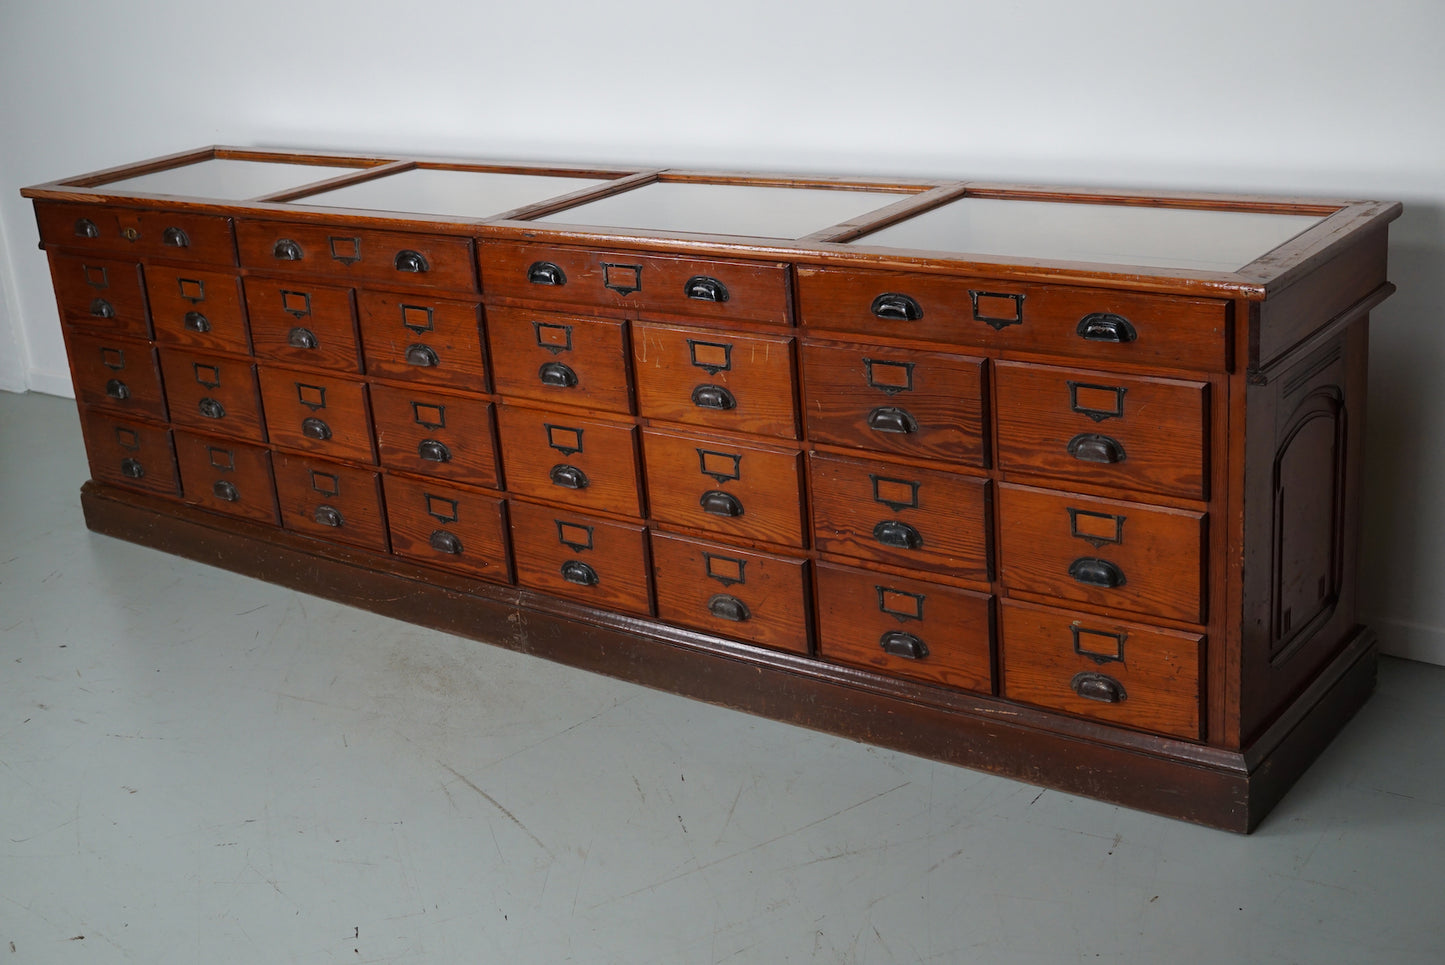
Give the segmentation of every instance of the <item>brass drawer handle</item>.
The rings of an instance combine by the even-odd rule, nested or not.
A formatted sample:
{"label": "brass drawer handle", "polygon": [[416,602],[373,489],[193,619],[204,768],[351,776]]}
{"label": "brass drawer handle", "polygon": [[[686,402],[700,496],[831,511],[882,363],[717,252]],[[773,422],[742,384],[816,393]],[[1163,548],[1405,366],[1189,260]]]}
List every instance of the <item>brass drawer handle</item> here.
{"label": "brass drawer handle", "polygon": [[736,399],[728,389],[722,386],[705,384],[694,388],[691,395],[691,399],[694,405],[701,408],[723,411],[735,409],[737,405]]}
{"label": "brass drawer handle", "polygon": [[891,655],[914,660],[924,659],[929,655],[929,651],[923,640],[911,634],[896,630],[885,632],[880,639],[880,646],[883,651]]}
{"label": "brass drawer handle", "polygon": [[234,484],[227,480],[217,480],[213,485],[213,493],[217,498],[227,502],[237,502],[240,497],[238,489]]}
{"label": "brass drawer handle", "polygon": [[910,524],[895,520],[884,520],[875,526],[873,532],[874,538],[883,545],[896,548],[911,550],[917,550],[923,547],[924,541],[920,532]]}
{"label": "brass drawer handle", "polygon": [[715,278],[707,276],[693,276],[685,282],[684,290],[687,298],[717,303],[728,302],[730,295],[725,285]]}
{"label": "brass drawer handle", "polygon": [[893,321],[915,321],[923,318],[923,309],[917,301],[906,294],[889,292],[881,294],[874,299],[870,307],[872,314],[881,319]]}
{"label": "brass drawer handle", "polygon": [[172,226],[165,228],[162,237],[163,245],[178,248],[189,248],[190,242],[187,234],[182,228]]}
{"label": "brass drawer handle", "polygon": [[443,530],[435,530],[429,538],[429,545],[438,552],[450,555],[460,555],[462,551],[462,545],[460,539],[453,533]]}
{"label": "brass drawer handle", "polygon": [[866,421],[869,427],[875,431],[898,434],[916,434],[919,430],[919,425],[914,417],[906,410],[899,407],[886,406],[874,408],[869,414]]}
{"label": "brass drawer handle", "polygon": [[316,350],[319,346],[318,339],[312,331],[304,327],[292,327],[288,333],[287,339],[288,345],[295,348],[309,350]]}
{"label": "brass drawer handle", "polygon": [[394,263],[396,270],[411,273],[425,273],[429,271],[429,263],[423,254],[413,250],[401,250],[396,256]]}
{"label": "brass drawer handle", "polygon": [[1115,464],[1125,461],[1126,454],[1121,442],[1111,437],[1098,434],[1083,433],[1073,437],[1066,446],[1069,454],[1082,461],[1103,464]]}
{"label": "brass drawer handle", "polygon": [[1119,315],[1111,313],[1091,313],[1083,317],[1078,324],[1076,331],[1081,338],[1091,341],[1114,343],[1128,343],[1137,340],[1137,331],[1129,320]]}
{"label": "brass drawer handle", "polygon": [[1127,699],[1126,691],[1119,681],[1107,675],[1096,672],[1080,672],[1074,676],[1070,682],[1070,686],[1079,697],[1105,703],[1120,703]]}
{"label": "brass drawer handle", "polygon": [[596,586],[600,581],[599,574],[589,565],[579,560],[570,560],[563,563],[560,569],[562,576],[567,582],[582,586]]}
{"label": "brass drawer handle", "polygon": [[717,490],[709,490],[702,494],[699,501],[703,510],[710,514],[724,517],[735,518],[744,515],[744,508],[740,500],[730,494]]}
{"label": "brass drawer handle", "polygon": [[750,610],[743,601],[729,594],[716,594],[710,598],[707,604],[707,608],[712,615],[721,619],[733,622],[745,622],[751,618]]}
{"label": "brass drawer handle", "polygon": [[1127,581],[1122,569],[1112,562],[1097,558],[1083,557],[1073,561],[1068,568],[1068,573],[1076,582],[1095,587],[1112,589],[1125,585]]}
{"label": "brass drawer handle", "polygon": [[344,526],[344,520],[340,511],[328,505],[322,504],[315,509],[314,518],[318,524],[334,528],[340,528]]}
{"label": "brass drawer handle", "polygon": [[562,269],[554,263],[543,261],[538,261],[530,265],[527,273],[528,281],[533,284],[553,286],[561,286],[566,284],[566,276]]}

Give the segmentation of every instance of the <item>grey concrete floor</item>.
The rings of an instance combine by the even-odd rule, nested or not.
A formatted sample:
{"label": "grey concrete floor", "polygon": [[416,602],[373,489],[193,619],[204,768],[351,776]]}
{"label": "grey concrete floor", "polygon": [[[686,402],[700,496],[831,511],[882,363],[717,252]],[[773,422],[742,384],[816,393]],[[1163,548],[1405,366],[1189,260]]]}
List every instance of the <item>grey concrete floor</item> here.
{"label": "grey concrete floor", "polygon": [[87,474],[74,406],[66,400],[0,393],[0,964],[84,962],[201,963],[873,963],[1439,963],[1445,960],[1445,777],[1445,668],[1385,660],[1378,693],[1253,837],[1216,832],[777,724],[402,624],[87,532],[76,493]]}

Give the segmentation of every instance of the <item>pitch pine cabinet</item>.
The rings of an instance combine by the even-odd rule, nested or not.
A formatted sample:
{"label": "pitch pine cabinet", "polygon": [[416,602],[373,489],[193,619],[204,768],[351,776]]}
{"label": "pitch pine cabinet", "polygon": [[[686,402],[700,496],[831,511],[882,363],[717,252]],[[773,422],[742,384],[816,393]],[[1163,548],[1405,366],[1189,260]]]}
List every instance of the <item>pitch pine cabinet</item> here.
{"label": "pitch pine cabinet", "polygon": [[785,721],[1225,829],[1251,830],[1370,693],[1377,643],[1355,614],[1368,312],[1386,297],[1388,203],[1073,190],[962,181],[812,178],[207,148],[29,188],[59,306],[92,473],[80,494],[91,529],[401,618]]}

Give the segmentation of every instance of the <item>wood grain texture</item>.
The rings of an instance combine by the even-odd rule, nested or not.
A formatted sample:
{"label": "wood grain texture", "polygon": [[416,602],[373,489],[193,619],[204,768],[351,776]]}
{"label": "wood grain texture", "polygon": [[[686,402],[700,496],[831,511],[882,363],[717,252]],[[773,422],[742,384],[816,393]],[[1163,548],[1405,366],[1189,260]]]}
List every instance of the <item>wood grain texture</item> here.
{"label": "wood grain texture", "polygon": [[[330,279],[346,284],[368,284],[473,293],[477,287],[470,239],[374,229],[242,219],[237,223],[236,232],[241,264],[246,268],[274,274],[306,274],[317,280]],[[416,252],[426,264],[423,272],[398,269],[398,258],[406,252]],[[293,242],[300,254],[294,259],[277,256],[278,243]]]}
{"label": "wood grain texture", "polygon": [[170,430],[165,426],[117,417],[103,410],[82,408],[80,418],[92,475],[96,480],[165,496],[178,496],[180,491],[180,482]]}
{"label": "wood grain texture", "polygon": [[283,527],[316,538],[359,546],[381,553],[390,550],[379,473],[304,455],[276,451],[274,455],[274,471]]}
{"label": "wood grain texture", "polygon": [[[166,261],[231,266],[236,265],[236,251],[231,219],[227,217],[172,210],[140,210],[93,203],[70,204],[41,201],[35,205],[42,246],[69,249],[86,252],[108,252],[125,259],[158,258]],[[94,238],[85,236],[82,220],[96,225],[97,233]],[[167,235],[167,229],[176,229],[184,235],[185,247],[172,243],[182,239],[173,232]]]}
{"label": "wood grain texture", "polygon": [[488,305],[485,311],[494,386],[499,393],[538,401],[548,405],[569,405],[626,414],[633,412],[628,323],[617,320]]}
{"label": "wood grain texture", "polygon": [[409,294],[360,291],[356,297],[367,374],[477,392],[489,390],[480,304]]}
{"label": "wood grain texture", "polygon": [[[1006,472],[1035,473],[1059,479],[1064,487],[1077,480],[1119,487],[1120,492],[1139,491],[1200,499],[1207,498],[1209,440],[1208,385],[1200,382],[1121,375],[1114,373],[1002,361],[995,363],[999,467]],[[1118,462],[1098,462],[1101,447],[1108,447],[1108,457],[1119,456]]]}
{"label": "wood grain texture", "polygon": [[985,583],[991,580],[989,518],[990,482],[985,479],[914,467],[813,453],[808,458],[813,505],[812,515],[814,544],[821,553],[902,566],[922,572],[944,573],[957,578]]}
{"label": "wood grain texture", "polygon": [[50,252],[49,261],[59,312],[64,323],[95,331],[149,338],[152,330],[145,296],[143,269],[138,263],[84,255],[73,255]]}
{"label": "wood grain texture", "polygon": [[502,460],[509,490],[582,511],[589,509],[640,518],[644,515],[637,450],[637,428],[632,424],[579,417],[576,413],[535,409],[503,404],[497,411]]}
{"label": "wood grain texture", "polygon": [[805,392],[803,406],[810,441],[980,467],[986,466],[984,360],[920,349],[834,343],[809,339],[801,349]]}
{"label": "wood grain texture", "polygon": [[639,414],[650,419],[790,439],[799,438],[793,339],[639,322],[632,325],[633,366],[636,376]]}
{"label": "wood grain texture", "polygon": [[284,280],[252,276],[244,279],[245,299],[254,352],[258,357],[299,366],[313,366],[351,373],[362,372],[353,290],[295,280]]}
{"label": "wood grain texture", "polygon": [[[1205,640],[1203,636],[1005,601],[1001,609],[1001,694],[1007,698],[1140,729],[1195,740],[1203,737],[1202,684]],[[1116,702],[1083,696],[1091,692],[1083,682],[1092,675],[1109,679],[1115,686],[1100,696],[1117,698]]]}
{"label": "wood grain texture", "polygon": [[517,578],[519,584],[590,605],[642,616],[652,615],[649,551],[646,527],[597,518],[565,509],[512,500],[508,506]]}
{"label": "wood grain texture", "polygon": [[184,499],[189,504],[211,511],[278,526],[280,519],[270,453],[268,449],[229,438],[214,436],[179,429],[173,434]]}
{"label": "wood grain texture", "polygon": [[255,366],[248,360],[205,354],[163,346],[160,350],[161,365],[171,404],[171,422],[204,432],[261,442],[266,440]]}
{"label": "wood grain texture", "polygon": [[374,463],[376,459],[366,387],[362,382],[328,373],[261,365],[258,372],[269,440],[275,445],[325,456]]}
{"label": "wood grain texture", "polygon": [[[1024,591],[1147,616],[1154,615],[1194,622],[1207,620],[1203,562],[1206,514],[1004,484],[1000,488],[1000,578],[1008,591]],[[1100,586],[1070,572],[1080,560],[1099,560],[1111,567],[1122,582],[1114,586]]]}
{"label": "wood grain texture", "polygon": [[63,329],[77,400],[80,404],[110,410],[122,416],[129,414],[160,421],[167,420],[167,408],[155,350],[151,342],[119,336],[92,334],[67,326]]}
{"label": "wood grain texture", "polygon": [[652,559],[658,618],[678,625],[760,645],[807,654],[811,649],[810,573],[807,559],[762,552],[655,531],[651,535]]}
{"label": "wood grain texture", "polygon": [[491,581],[509,583],[512,578],[509,537],[505,501],[492,495],[441,482],[386,473],[383,482],[392,552],[397,555]]}
{"label": "wood grain texture", "polygon": [[[823,562],[817,566],[819,609],[819,653],[822,658],[905,678],[922,680],[986,694],[993,692],[993,609],[991,596],[918,579],[906,578]],[[921,656],[902,656],[886,651],[881,643],[890,634],[906,634],[922,642]]]}
{"label": "wood grain texture", "polygon": [[147,295],[157,342],[201,350],[249,353],[251,349],[240,279],[232,272],[200,270],[194,267],[178,268],[151,264],[146,270]]}
{"label": "wood grain texture", "polygon": [[373,383],[368,387],[380,464],[404,472],[445,478],[460,484],[496,488],[502,484],[498,456],[493,403],[470,396],[444,393],[420,387]]}

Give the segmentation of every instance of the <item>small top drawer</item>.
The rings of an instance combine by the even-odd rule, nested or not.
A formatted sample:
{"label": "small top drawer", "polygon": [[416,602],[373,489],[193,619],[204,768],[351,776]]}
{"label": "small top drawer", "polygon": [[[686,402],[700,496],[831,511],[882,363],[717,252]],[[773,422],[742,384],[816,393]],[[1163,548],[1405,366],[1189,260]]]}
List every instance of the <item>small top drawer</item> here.
{"label": "small top drawer", "polygon": [[793,368],[793,339],[684,328],[637,322],[633,327],[633,356],[640,414],[648,418],[795,439],[798,435]]}
{"label": "small top drawer", "polygon": [[626,413],[632,411],[626,323],[616,320],[563,315],[495,306],[486,308],[486,324],[496,391],[502,394]]}
{"label": "small top drawer", "polygon": [[791,324],[789,279],[786,264],[702,259],[679,256],[511,243],[483,243],[478,250],[485,289],[489,295],[556,304],[678,314],[720,321],[750,321],[781,325]]}
{"label": "small top drawer", "polygon": [[348,283],[379,283],[390,286],[470,292],[477,290],[470,238],[466,238],[332,226],[259,221],[241,221],[237,227],[237,240],[242,266],[269,272],[298,272],[344,280]]}
{"label": "small top drawer", "polygon": [[317,366],[351,372],[360,372],[360,346],[357,334],[352,289],[248,276],[244,281],[245,297],[254,349],[257,356],[308,366]]}
{"label": "small top drawer", "polygon": [[996,362],[997,426],[1000,468],[1014,470],[1197,499],[1207,498],[1208,384],[1198,382],[1129,376],[1023,363]]}
{"label": "small top drawer", "polygon": [[798,271],[800,322],[811,331],[905,338],[992,349],[1061,354],[1101,361],[1127,361],[1215,371],[1229,368],[1230,305],[1227,301],[928,274],[799,266]]}
{"label": "small top drawer", "polygon": [[108,252],[130,258],[149,258],[227,266],[236,265],[236,251],[231,221],[228,217],[169,210],[146,210],[95,204],[36,201],[35,208],[42,244],[46,247],[64,247],[85,251]]}
{"label": "small top drawer", "polygon": [[983,360],[935,352],[807,341],[802,349],[805,390],[804,407],[809,437],[811,441],[980,466],[986,466],[984,437]]}

